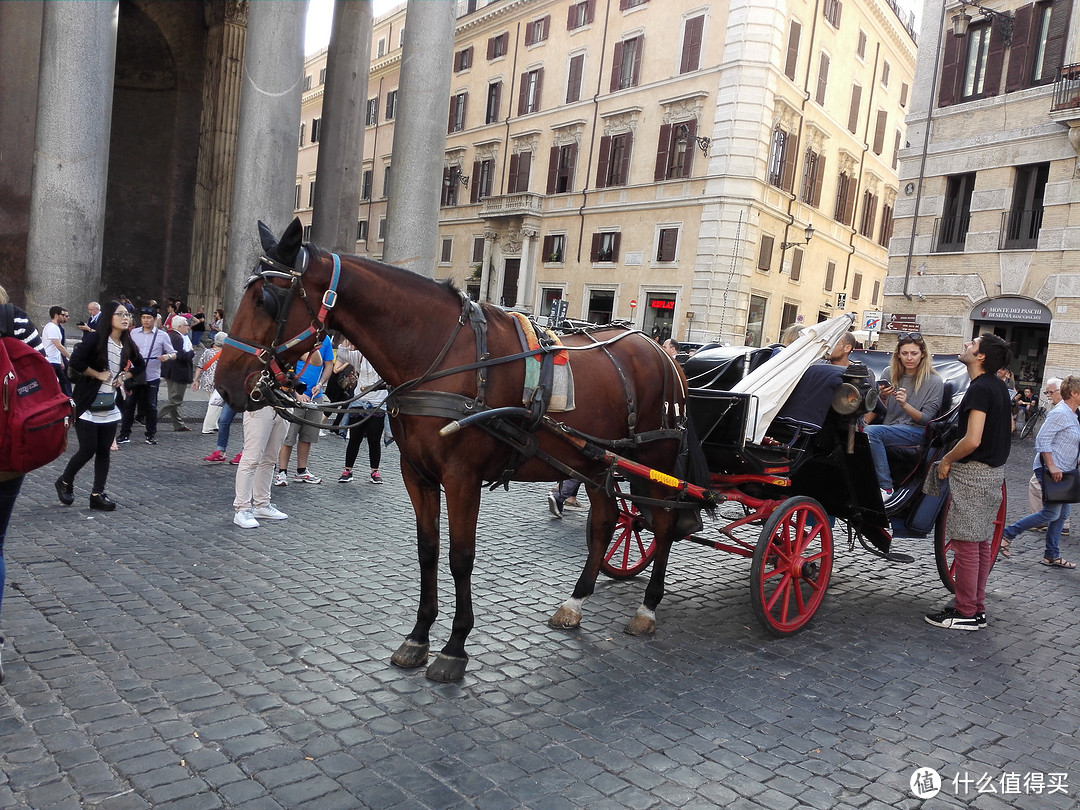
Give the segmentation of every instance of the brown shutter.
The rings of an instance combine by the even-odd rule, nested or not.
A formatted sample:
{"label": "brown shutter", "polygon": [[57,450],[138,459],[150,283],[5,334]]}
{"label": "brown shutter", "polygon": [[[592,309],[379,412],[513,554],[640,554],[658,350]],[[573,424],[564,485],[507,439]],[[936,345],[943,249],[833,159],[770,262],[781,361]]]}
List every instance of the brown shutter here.
{"label": "brown shutter", "polygon": [[619,7],[621,11],[626,11],[629,7],[630,0],[620,0],[620,4]]}
{"label": "brown shutter", "polygon": [[612,246],[612,253],[611,262],[617,262],[620,254],[621,233],[613,233]]}
{"label": "brown shutter", "polygon": [[791,281],[799,281],[801,276],[801,267],[803,259],[803,250],[800,248],[793,248],[792,261],[790,271],[790,277]]}
{"label": "brown shutter", "polygon": [[494,58],[495,44],[496,37],[492,37],[488,39],[487,46],[487,53],[486,57],[489,61]]}
{"label": "brown shutter", "polygon": [[507,189],[508,193],[515,193],[518,191],[517,184],[517,175],[519,160],[519,155],[515,153],[510,156],[509,169],[508,187]]}
{"label": "brown shutter", "polygon": [[834,261],[829,261],[827,264],[827,268],[824,286],[825,291],[832,291],[834,284],[834,280],[836,265]]}
{"label": "brown shutter", "polygon": [[661,230],[660,237],[660,242],[658,252],[658,261],[667,262],[675,261],[678,232],[677,228],[666,228]]}
{"label": "brown shutter", "polygon": [[541,40],[547,40],[549,36],[550,32],[550,25],[551,15],[549,14],[544,17],[541,21],[541,34],[542,32]]}
{"label": "brown shutter", "polygon": [[771,266],[771,262],[774,240],[772,236],[762,235],[757,266],[759,270],[768,271]]}
{"label": "brown shutter", "polygon": [[594,233],[592,237],[590,260],[594,263],[599,261],[599,255],[601,239],[601,233]]}
{"label": "brown shutter", "polygon": [[853,277],[852,293],[851,297],[854,299],[859,299],[861,295],[862,273],[856,272]]}
{"label": "brown shutter", "polygon": [[614,92],[619,89],[621,81],[623,52],[624,52],[625,43],[621,41],[615,44],[614,51],[614,56],[610,84],[610,92]]}
{"label": "brown shutter", "polygon": [[691,175],[694,156],[696,149],[696,119],[692,119],[684,123],[688,128],[688,145],[681,176],[688,179]]}
{"label": "brown shutter", "polygon": [[607,180],[609,169],[611,146],[611,136],[602,136],[600,143],[600,147],[597,164],[596,187],[603,188],[607,186]]}
{"label": "brown shutter", "polygon": [[542,261],[545,262],[549,261],[554,249],[554,235],[546,235],[543,240],[542,253]]}
{"label": "brown shutter", "polygon": [[520,78],[519,97],[519,103],[517,113],[520,116],[525,114],[527,99],[527,88],[528,72],[526,72],[521,74]]}
{"label": "brown shutter", "polygon": [[478,203],[480,192],[481,161],[474,161],[472,175],[472,186],[470,190],[470,203]]}
{"label": "brown shutter", "polygon": [[1005,91],[1010,92],[1021,89],[1029,84],[1032,74],[1033,66],[1029,64],[1029,52],[1032,34],[1031,26],[1033,6],[1029,5],[1017,9],[1015,13],[1012,42]]}
{"label": "brown shutter", "polygon": [[539,111],[542,107],[541,103],[542,97],[542,91],[544,70],[542,67],[537,69],[536,73],[535,104],[533,112]]}
{"label": "brown shutter", "polygon": [[858,123],[859,109],[861,101],[861,87],[857,85],[853,85],[852,90],[847,127],[852,134],[857,133]]}
{"label": "brown shutter", "polygon": [[1001,91],[1002,70],[1005,54],[1005,47],[1004,38],[1000,31],[1000,27],[996,25],[991,25],[991,34],[985,69],[984,91],[983,96],[990,97],[998,95]]}
{"label": "brown shutter", "polygon": [[528,188],[531,168],[531,162],[532,152],[519,153],[518,160],[518,168],[517,191],[520,193],[528,192]]}
{"label": "brown shutter", "polygon": [[570,62],[570,66],[566,99],[567,103],[577,102],[580,98],[584,54],[580,54],[573,57]]}
{"label": "brown shutter", "polygon": [[495,116],[495,120],[498,120],[501,109],[501,94],[502,82],[500,81],[495,83],[495,96],[494,100]]}
{"label": "brown shutter", "polygon": [[571,4],[568,10],[567,25],[567,30],[573,30],[576,17],[576,8],[577,4]]}
{"label": "brown shutter", "polygon": [[662,124],[660,130],[654,175],[654,181],[661,181],[667,179],[667,172],[670,150],[672,146],[672,124]]}
{"label": "brown shutter", "polygon": [[817,160],[814,173],[811,198],[811,204],[816,207],[819,205],[825,164],[825,157],[822,153]]}
{"label": "brown shutter", "polygon": [[618,174],[621,185],[628,185],[629,179],[629,165],[633,147],[633,134],[629,132],[623,135],[625,144],[618,169]]}
{"label": "brown shutter", "polygon": [[816,95],[816,102],[820,105],[824,106],[826,98],[827,85],[830,62],[830,58],[825,54],[821,52],[820,56]]}
{"label": "brown shutter", "polygon": [[957,100],[958,84],[961,78],[961,64],[966,47],[967,38],[946,35],[939,90],[938,102],[939,106],[947,106],[952,104]]}
{"label": "brown shutter", "polygon": [[592,22],[594,18],[595,0],[586,0],[586,23],[588,24]]}
{"label": "brown shutter", "polygon": [[884,140],[888,114],[886,110],[878,110],[875,132],[873,144],[873,150],[876,155],[881,155],[884,147]]}
{"label": "brown shutter", "polygon": [[785,143],[783,155],[783,161],[781,183],[781,188],[789,193],[792,192],[795,173],[795,169],[797,157],[798,138],[792,134],[788,134]]}
{"label": "brown shutter", "polygon": [[1069,20],[1071,12],[1071,3],[1060,0],[1056,0],[1053,4],[1043,62],[1042,83],[1056,81],[1058,73],[1064,63],[1064,53],[1069,27]]}
{"label": "brown shutter", "polygon": [[551,146],[549,154],[549,164],[546,193],[550,195],[555,193],[558,170],[559,146]]}
{"label": "brown shutter", "polygon": [[574,174],[576,166],[576,161],[578,150],[578,144],[573,142],[570,146],[567,163],[564,167],[567,182],[565,192],[572,192]]}
{"label": "brown shutter", "polygon": [[461,69],[462,55],[462,51],[455,52],[454,61],[454,66],[453,68],[454,72],[460,72],[462,68]]}
{"label": "brown shutter", "polygon": [[790,79],[795,80],[796,76],[797,64],[801,31],[801,25],[793,19],[790,24],[787,57],[784,71],[786,76]]}
{"label": "brown shutter", "polygon": [[637,86],[639,83],[640,69],[643,62],[644,42],[644,36],[643,34],[636,37],[636,44],[634,54],[634,60],[632,66],[632,73],[630,82],[630,86]]}
{"label": "brown shutter", "polygon": [[704,22],[704,15],[685,21],[684,36],[680,67],[680,74],[698,70],[699,64]]}
{"label": "brown shutter", "polygon": [[451,95],[450,99],[449,112],[448,116],[447,131],[448,134],[453,132],[455,118],[456,100],[456,96]]}
{"label": "brown shutter", "polygon": [[854,187],[855,183],[853,178],[848,177],[848,186],[845,199],[844,224],[851,226],[853,222],[855,199]]}

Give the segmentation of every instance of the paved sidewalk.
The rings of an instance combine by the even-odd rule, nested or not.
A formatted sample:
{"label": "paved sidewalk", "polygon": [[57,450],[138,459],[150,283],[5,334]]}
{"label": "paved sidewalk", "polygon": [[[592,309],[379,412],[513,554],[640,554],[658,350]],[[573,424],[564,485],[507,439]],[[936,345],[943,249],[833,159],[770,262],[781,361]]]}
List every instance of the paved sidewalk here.
{"label": "paved sidewalk", "polygon": [[[474,587],[476,618],[465,681],[447,686],[390,666],[388,659],[414,621],[418,588],[412,515],[391,447],[382,464],[385,485],[337,484],[345,443],[330,435],[315,446],[312,467],[325,483],[275,489],[274,500],[292,518],[247,532],[231,525],[232,466],[203,464],[215,437],[163,430],[157,448],[133,443],[116,453],[108,491],[121,505],[114,514],[87,509],[89,467],[77,481],[75,506],[59,505],[52,484],[62,461],[28,477],[7,538],[8,580],[3,613],[5,682],[0,689],[0,808],[66,808],[599,808],[1072,808],[1080,795],[1080,730],[1078,724],[1080,573],[1041,568],[1041,534],[1026,535],[992,574],[987,631],[955,633],[927,626],[921,616],[945,601],[929,541],[899,541],[918,560],[909,566],[884,563],[841,539],[829,594],[810,629],[794,637],[772,640],[756,624],[749,601],[749,561],[687,544],[676,545],[654,638],[632,638],[621,631],[641,600],[646,580],[600,581],[578,632],[550,630],[544,622],[569,593],[583,563],[584,511],[550,518],[542,484],[484,494]],[[1017,445],[1009,469],[1011,519],[1023,513],[1032,442]],[[913,795],[909,779],[921,767],[935,768],[944,781],[939,795],[922,802]],[[433,648],[446,642],[454,604],[446,562]],[[1079,558],[1080,523],[1063,545],[1065,557]],[[193,428],[204,405],[184,405]],[[238,420],[229,455],[241,447]]]}

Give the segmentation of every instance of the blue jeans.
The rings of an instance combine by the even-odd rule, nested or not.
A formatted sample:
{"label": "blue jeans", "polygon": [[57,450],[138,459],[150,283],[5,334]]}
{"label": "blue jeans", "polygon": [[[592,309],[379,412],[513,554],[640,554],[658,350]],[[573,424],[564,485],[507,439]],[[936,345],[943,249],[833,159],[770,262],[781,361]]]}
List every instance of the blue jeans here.
{"label": "blue jeans", "polygon": [[6,572],[3,553],[4,540],[16,499],[20,491],[24,478],[20,476],[4,481],[0,481],[0,609],[2,605],[3,590]]}
{"label": "blue jeans", "polygon": [[228,445],[231,429],[231,424],[237,412],[226,403],[222,405],[217,424],[218,428],[217,445],[217,449],[223,453],[225,452]]}
{"label": "blue jeans", "polygon": [[[1053,560],[1060,558],[1059,541],[1062,529],[1070,514],[1072,504],[1047,503],[1044,499],[1042,510],[1022,518],[1004,529],[1004,536],[1006,540],[1011,540],[1030,529],[1046,525],[1045,555],[1046,559]],[[1033,470],[1041,485],[1045,472],[1044,468],[1040,467]]]}
{"label": "blue jeans", "polygon": [[925,427],[909,425],[887,425],[869,424],[865,429],[869,443],[880,488],[889,490],[893,489],[892,477],[885,448],[889,446],[921,446],[925,431]]}

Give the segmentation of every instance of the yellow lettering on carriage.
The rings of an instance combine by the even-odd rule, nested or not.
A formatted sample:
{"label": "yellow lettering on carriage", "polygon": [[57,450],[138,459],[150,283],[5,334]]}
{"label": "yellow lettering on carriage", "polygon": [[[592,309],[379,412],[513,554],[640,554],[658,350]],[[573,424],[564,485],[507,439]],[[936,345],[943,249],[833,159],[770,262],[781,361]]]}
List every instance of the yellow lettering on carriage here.
{"label": "yellow lettering on carriage", "polygon": [[651,468],[650,473],[650,479],[669,487],[677,488],[681,485],[679,479]]}

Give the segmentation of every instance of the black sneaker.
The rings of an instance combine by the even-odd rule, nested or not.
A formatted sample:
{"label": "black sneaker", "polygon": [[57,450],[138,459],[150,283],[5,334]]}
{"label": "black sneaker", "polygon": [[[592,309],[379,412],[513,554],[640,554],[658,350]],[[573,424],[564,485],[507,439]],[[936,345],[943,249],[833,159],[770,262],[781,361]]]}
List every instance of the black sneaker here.
{"label": "black sneaker", "polygon": [[117,439],[117,444],[123,444],[130,443],[130,436],[122,436]]}
{"label": "black sneaker", "polygon": [[974,617],[979,630],[987,628],[987,623],[986,616],[985,612],[977,612]]}
{"label": "black sneaker", "polygon": [[145,443],[149,445],[157,445],[158,443],[156,439],[152,437],[148,437],[145,439]]}
{"label": "black sneaker", "polygon": [[939,613],[925,615],[925,621],[930,624],[941,628],[968,631],[977,631],[979,627],[977,616],[966,617],[959,613],[953,608],[947,608]]}

